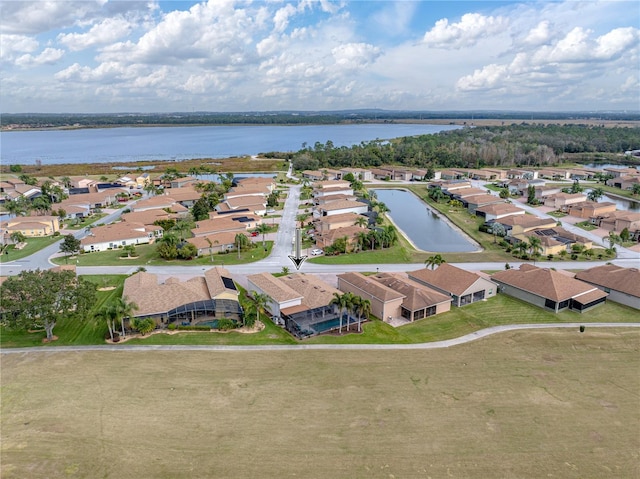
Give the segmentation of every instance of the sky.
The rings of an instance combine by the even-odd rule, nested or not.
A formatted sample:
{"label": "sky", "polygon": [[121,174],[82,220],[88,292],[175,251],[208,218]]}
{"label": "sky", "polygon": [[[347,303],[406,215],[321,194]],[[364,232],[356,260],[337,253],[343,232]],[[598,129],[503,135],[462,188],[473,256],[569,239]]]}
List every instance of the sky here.
{"label": "sky", "polygon": [[451,110],[508,110],[549,111],[640,110],[640,3],[634,0],[578,1],[444,1],[214,0],[205,1],[111,0],[76,0],[33,1],[3,0],[0,4],[0,113],[85,113],[213,111],[217,112],[368,109],[444,111]]}

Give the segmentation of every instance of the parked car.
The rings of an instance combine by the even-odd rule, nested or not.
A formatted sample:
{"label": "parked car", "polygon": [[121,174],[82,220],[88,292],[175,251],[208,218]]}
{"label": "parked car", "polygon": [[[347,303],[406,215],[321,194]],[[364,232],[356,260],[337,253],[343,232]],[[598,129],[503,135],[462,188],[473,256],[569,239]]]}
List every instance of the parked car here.
{"label": "parked car", "polygon": [[323,254],[323,250],[319,249],[312,249],[310,253],[312,256],[321,255]]}
{"label": "parked car", "polygon": [[253,231],[252,233],[251,231],[251,236],[254,237],[258,236],[259,232],[258,234],[258,231]]}

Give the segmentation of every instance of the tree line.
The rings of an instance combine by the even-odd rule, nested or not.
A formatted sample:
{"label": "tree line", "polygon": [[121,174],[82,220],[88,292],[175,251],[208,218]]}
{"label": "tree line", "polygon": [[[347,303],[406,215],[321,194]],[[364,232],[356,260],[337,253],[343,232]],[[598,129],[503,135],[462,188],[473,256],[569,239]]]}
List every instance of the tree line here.
{"label": "tree line", "polygon": [[[554,165],[566,160],[569,155],[580,153],[622,154],[629,150],[640,149],[640,128],[611,127],[580,125],[542,125],[522,124],[517,125],[464,128],[427,135],[400,138],[388,141],[376,140],[347,147],[337,147],[330,141],[309,145],[303,144],[300,150],[291,154],[271,152],[270,155],[290,158],[296,170],[320,170],[324,168],[375,167],[388,164],[402,165],[408,167],[470,167],[474,168],[491,167],[532,166]],[[629,162],[635,161],[628,157]]]}

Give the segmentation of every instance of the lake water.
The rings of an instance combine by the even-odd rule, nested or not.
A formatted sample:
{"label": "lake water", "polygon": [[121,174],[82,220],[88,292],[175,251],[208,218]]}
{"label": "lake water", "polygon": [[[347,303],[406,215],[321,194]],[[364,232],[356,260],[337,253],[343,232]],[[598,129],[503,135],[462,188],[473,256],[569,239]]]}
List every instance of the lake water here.
{"label": "lake water", "polygon": [[317,141],[323,144],[331,140],[335,146],[350,146],[364,142],[435,133],[461,127],[452,125],[401,124],[359,124],[355,125],[238,126],[164,127],[136,127],[92,129],[0,132],[0,160],[6,164],[32,164],[38,159],[44,164],[118,162],[157,160],[179,160],[197,158],[221,158],[250,155],[273,151],[287,152],[301,150],[303,143],[313,147]]}
{"label": "lake water", "polygon": [[396,225],[411,241],[417,248],[431,252],[470,252],[478,249],[475,245],[434,212],[424,203],[413,194],[405,190],[389,189],[374,189],[377,195],[378,200],[384,203],[390,210],[388,214]]}
{"label": "lake water", "polygon": [[[616,204],[616,209],[620,210],[624,210],[634,212],[640,212],[640,202],[630,200],[607,195],[605,193],[597,202],[612,202]],[[592,190],[590,189],[585,189],[583,193],[587,194]]]}

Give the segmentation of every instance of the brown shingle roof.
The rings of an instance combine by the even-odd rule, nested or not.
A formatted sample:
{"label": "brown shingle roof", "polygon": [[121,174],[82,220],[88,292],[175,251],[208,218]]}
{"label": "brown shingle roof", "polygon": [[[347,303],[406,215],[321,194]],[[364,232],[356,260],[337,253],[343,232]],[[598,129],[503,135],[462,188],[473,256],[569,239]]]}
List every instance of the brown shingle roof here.
{"label": "brown shingle roof", "polygon": [[247,276],[247,279],[275,301],[278,303],[298,299],[302,300],[302,295],[298,292],[294,290],[286,284],[279,280],[269,273],[265,272]]}
{"label": "brown shingle roof", "polygon": [[296,273],[278,278],[284,284],[303,296],[302,302],[308,309],[312,309],[327,305],[331,302],[334,293],[340,294],[341,292],[313,275],[300,273]]}
{"label": "brown shingle roof", "polygon": [[356,201],[344,200],[339,200],[337,201],[331,202],[318,207],[319,210],[329,211],[333,211],[343,209],[355,208],[368,206],[364,203]]}
{"label": "brown shingle roof", "polygon": [[363,275],[357,272],[348,272],[337,275],[339,279],[348,283],[360,290],[368,296],[372,296],[377,299],[383,302],[386,302],[405,297],[405,295],[379,282],[372,278]]}
{"label": "brown shingle roof", "polygon": [[434,290],[409,279],[402,278],[396,274],[388,273],[381,273],[373,277],[373,278],[382,284],[406,296],[402,303],[403,307],[411,311],[415,311],[427,308],[438,304],[451,302],[451,297]]}
{"label": "brown shingle roof", "polygon": [[459,296],[475,283],[481,277],[475,273],[461,269],[446,263],[443,263],[434,270],[426,268],[410,272],[409,277],[433,286],[441,290],[449,292]]}
{"label": "brown shingle roof", "polygon": [[595,289],[590,285],[573,278],[568,277],[561,273],[547,268],[541,268],[528,264],[524,264],[518,269],[511,269],[498,272],[492,275],[492,280],[506,284],[511,286],[557,302],[566,300],[591,291]]}
{"label": "brown shingle roof", "polygon": [[594,267],[577,273],[575,277],[576,279],[607,288],[637,297],[640,297],[640,270],[637,268],[626,268],[611,264]]}

